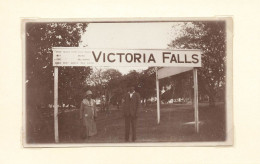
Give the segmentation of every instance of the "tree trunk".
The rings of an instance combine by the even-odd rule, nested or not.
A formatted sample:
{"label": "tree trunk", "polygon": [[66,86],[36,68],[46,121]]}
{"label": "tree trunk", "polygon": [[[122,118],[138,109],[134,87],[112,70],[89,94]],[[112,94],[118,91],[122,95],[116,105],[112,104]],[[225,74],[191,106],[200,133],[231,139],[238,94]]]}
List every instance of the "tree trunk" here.
{"label": "tree trunk", "polygon": [[215,95],[209,95],[209,107],[215,107]]}

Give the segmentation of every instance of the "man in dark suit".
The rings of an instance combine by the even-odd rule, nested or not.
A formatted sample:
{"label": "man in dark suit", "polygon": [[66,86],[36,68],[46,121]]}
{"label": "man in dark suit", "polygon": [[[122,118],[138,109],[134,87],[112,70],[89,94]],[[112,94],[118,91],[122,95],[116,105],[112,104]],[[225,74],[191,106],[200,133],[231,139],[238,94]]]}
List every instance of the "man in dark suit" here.
{"label": "man in dark suit", "polygon": [[137,114],[138,110],[140,107],[140,97],[139,93],[135,92],[134,87],[130,87],[130,91],[125,95],[124,100],[124,108],[125,126],[125,141],[128,142],[129,140],[130,126],[132,130],[132,141],[134,142],[136,139],[136,126]]}

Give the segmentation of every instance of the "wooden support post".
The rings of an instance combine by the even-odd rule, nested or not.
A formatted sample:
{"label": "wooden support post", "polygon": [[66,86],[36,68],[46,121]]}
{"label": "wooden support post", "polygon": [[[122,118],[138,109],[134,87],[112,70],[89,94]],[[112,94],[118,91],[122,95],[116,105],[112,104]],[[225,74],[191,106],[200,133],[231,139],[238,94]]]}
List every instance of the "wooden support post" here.
{"label": "wooden support post", "polygon": [[54,131],[55,141],[56,143],[59,142],[58,125],[58,67],[54,67]]}
{"label": "wooden support post", "polygon": [[197,70],[195,67],[193,70],[194,87],[194,110],[195,126],[195,130],[197,134],[199,131],[199,118],[198,103],[198,81],[197,74]]}
{"label": "wooden support post", "polygon": [[158,69],[156,66],[156,85],[157,99],[157,122],[159,125],[160,121],[160,98],[159,93],[160,95],[159,88],[159,84],[158,73]]}

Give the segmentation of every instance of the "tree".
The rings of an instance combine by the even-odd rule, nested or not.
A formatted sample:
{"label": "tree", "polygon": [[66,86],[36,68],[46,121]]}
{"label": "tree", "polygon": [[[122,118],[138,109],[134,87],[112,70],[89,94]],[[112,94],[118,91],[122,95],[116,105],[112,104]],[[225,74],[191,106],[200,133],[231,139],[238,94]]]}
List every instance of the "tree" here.
{"label": "tree", "polygon": [[105,87],[105,93],[109,103],[110,103],[112,98],[113,98],[113,103],[115,103],[119,101],[120,97],[122,97],[123,93],[123,84],[121,83],[122,77],[122,75],[118,70],[114,69],[109,69],[105,71],[104,70],[103,75],[104,79],[106,79],[107,83]]}
{"label": "tree", "polygon": [[139,81],[140,75],[136,70],[132,70],[127,74],[125,75],[123,81],[124,81],[123,83],[125,84],[126,88],[133,87],[135,87],[137,89],[139,85]]}
{"label": "tree", "polygon": [[225,21],[208,21],[206,22],[191,22],[183,24],[182,29],[176,39],[173,40],[169,45],[170,48],[191,49],[200,49],[203,51],[202,58],[202,67],[198,69],[199,88],[203,88],[202,90],[206,92],[209,96],[210,106],[215,106],[215,99],[217,94],[219,90],[223,90],[225,87],[225,81],[226,75],[225,77],[226,59],[226,40]]}
{"label": "tree", "polygon": [[[156,92],[156,84],[155,69],[154,67],[150,67],[147,69],[142,71],[139,76],[138,92],[140,93],[141,99],[144,101],[142,102],[147,102],[147,99],[153,97],[151,96],[155,96]],[[147,105],[147,103],[146,103],[143,105]]]}
{"label": "tree", "polygon": [[[82,34],[86,31],[87,25],[86,23],[27,23],[26,26],[26,97],[28,105],[33,105],[41,103],[46,104],[53,103],[53,77],[52,54],[52,47],[78,47]],[[90,67],[59,67],[59,102],[67,102],[69,97],[72,97],[73,101],[79,101],[80,97],[79,93],[84,85],[86,77],[90,74]]]}
{"label": "tree", "polygon": [[[123,89],[122,88],[123,84],[121,83],[122,77],[122,75],[118,70],[114,69],[109,69],[105,70],[99,69],[96,68],[94,72],[93,70],[91,74],[87,79],[87,84],[93,88],[98,96],[105,95],[109,103],[113,96],[122,96]],[[117,98],[113,100],[117,101]]]}

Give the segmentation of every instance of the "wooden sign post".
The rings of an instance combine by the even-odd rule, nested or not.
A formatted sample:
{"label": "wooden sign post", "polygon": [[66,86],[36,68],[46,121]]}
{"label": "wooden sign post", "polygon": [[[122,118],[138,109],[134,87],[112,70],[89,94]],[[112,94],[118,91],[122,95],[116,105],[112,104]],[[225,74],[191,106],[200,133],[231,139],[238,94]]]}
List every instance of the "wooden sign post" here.
{"label": "wooden sign post", "polygon": [[158,69],[156,66],[156,85],[157,99],[157,124],[161,123],[160,122],[160,97],[159,84],[158,73]]}
{"label": "wooden sign post", "polygon": [[55,141],[56,143],[59,142],[58,126],[58,67],[54,67],[54,131]]}
{"label": "wooden sign post", "polygon": [[194,68],[193,71],[194,88],[194,114],[195,126],[195,130],[198,134],[199,130],[199,118],[198,103],[198,83],[197,72],[197,68]]}

